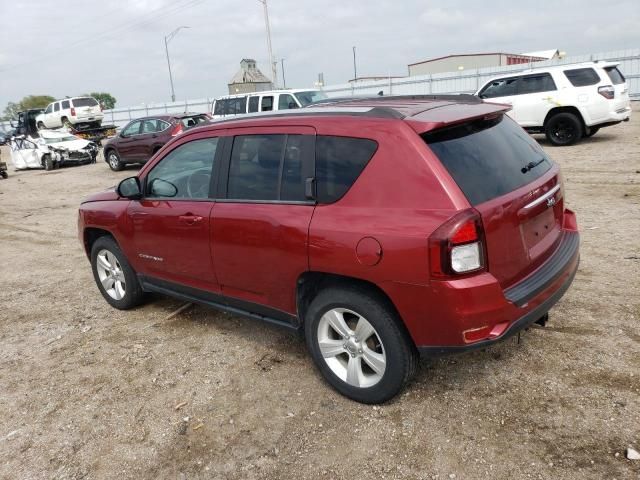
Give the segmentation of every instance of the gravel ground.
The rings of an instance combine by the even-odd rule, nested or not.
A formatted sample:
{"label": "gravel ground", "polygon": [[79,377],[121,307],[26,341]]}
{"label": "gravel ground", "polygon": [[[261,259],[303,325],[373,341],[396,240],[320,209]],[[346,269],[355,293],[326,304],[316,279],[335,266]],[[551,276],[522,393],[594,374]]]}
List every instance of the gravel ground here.
{"label": "gravel ground", "polygon": [[[10,178],[0,183],[0,479],[245,479],[350,478],[640,479],[640,462],[624,458],[627,446],[640,447],[640,111],[631,122],[607,129],[575,146],[557,149],[538,139],[563,168],[569,207],[576,210],[582,234],[582,263],[572,288],[551,312],[548,327],[528,330],[517,344],[511,340],[484,351],[436,360],[423,360],[414,382],[396,400],[378,407],[360,405],[341,397],[325,384],[313,366],[301,339],[277,328],[197,306],[168,320],[164,318],[182,304],[159,296],[143,307],[127,313],[111,309],[98,292],[76,234],[76,209],[82,198],[136,172],[135,168],[113,174],[104,163],[51,171],[10,172]],[[3,146],[2,157],[7,161],[10,153]]]}

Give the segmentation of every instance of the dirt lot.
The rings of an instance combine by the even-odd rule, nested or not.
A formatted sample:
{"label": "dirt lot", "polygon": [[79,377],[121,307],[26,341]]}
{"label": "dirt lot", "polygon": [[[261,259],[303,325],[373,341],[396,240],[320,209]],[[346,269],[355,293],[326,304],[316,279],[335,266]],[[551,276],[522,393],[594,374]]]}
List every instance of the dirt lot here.
{"label": "dirt lot", "polygon": [[626,446],[640,447],[640,111],[630,123],[606,129],[575,147],[553,148],[540,140],[563,168],[569,207],[577,212],[582,234],[582,263],[572,289],[552,311],[548,328],[528,330],[519,345],[512,340],[482,352],[422,362],[418,375],[403,395],[381,407],[363,406],[340,397],[321,380],[305,350],[303,340],[273,327],[199,307],[163,321],[181,303],[160,296],[136,311],[122,312],[109,307],[94,285],[90,267],[76,237],[76,207],[86,194],[108,187],[137,170],[112,173],[104,163],[52,171],[12,172],[0,187],[0,479],[141,479],[448,478],[640,479],[640,462],[625,459]]}

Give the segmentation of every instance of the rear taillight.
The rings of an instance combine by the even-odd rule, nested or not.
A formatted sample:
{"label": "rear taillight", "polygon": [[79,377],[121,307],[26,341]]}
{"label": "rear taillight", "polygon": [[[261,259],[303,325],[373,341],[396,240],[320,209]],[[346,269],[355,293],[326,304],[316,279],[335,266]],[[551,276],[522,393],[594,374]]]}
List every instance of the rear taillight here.
{"label": "rear taillight", "polygon": [[431,274],[434,278],[450,277],[474,273],[486,270],[486,262],[484,234],[481,218],[478,212],[472,208],[458,214],[439,227],[429,238],[429,250]]}
{"label": "rear taillight", "polygon": [[181,123],[176,124],[171,132],[171,136],[176,136],[182,133],[183,131],[183,127]]}
{"label": "rear taillight", "polygon": [[70,115],[72,116],[76,116],[76,113],[75,108],[71,107],[70,111]]}
{"label": "rear taillight", "polygon": [[598,93],[607,99],[613,99],[615,95],[615,90],[613,86],[609,85],[605,86],[602,86],[598,88]]}

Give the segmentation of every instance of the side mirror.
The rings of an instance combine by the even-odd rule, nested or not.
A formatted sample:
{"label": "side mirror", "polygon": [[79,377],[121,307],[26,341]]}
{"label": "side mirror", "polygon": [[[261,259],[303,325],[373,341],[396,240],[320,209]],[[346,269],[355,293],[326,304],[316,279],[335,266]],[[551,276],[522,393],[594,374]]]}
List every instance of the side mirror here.
{"label": "side mirror", "polygon": [[134,176],[135,177],[129,177],[121,181],[118,185],[116,190],[119,196],[130,199],[140,199],[142,196],[140,181],[138,177]]}

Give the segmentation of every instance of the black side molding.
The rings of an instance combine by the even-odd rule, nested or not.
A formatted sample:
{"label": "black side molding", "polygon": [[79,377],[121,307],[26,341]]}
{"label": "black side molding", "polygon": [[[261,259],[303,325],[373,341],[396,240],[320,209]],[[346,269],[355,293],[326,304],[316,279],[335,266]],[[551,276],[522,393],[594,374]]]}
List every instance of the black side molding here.
{"label": "black side molding", "polygon": [[517,284],[503,291],[506,299],[520,308],[524,305],[557,279],[562,273],[578,252],[579,248],[579,234],[576,232],[564,232],[560,244],[553,255],[534,273]]}
{"label": "black side molding", "polygon": [[301,326],[296,316],[275,309],[210,292],[189,287],[142,275],[137,275],[144,292],[155,292],[187,301],[197,303],[234,314],[266,322],[298,332],[302,331]]}

